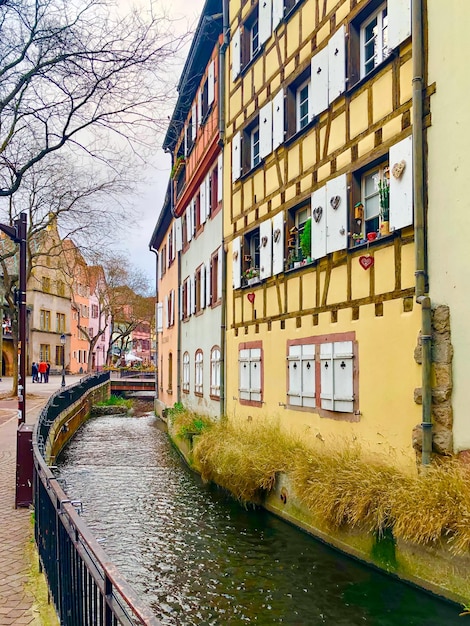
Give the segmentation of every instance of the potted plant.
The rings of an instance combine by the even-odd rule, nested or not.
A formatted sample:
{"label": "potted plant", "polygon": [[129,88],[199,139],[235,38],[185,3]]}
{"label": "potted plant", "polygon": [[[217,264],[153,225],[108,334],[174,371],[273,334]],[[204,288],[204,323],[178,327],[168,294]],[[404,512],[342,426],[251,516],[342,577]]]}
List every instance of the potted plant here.
{"label": "potted plant", "polygon": [[389,194],[390,190],[388,181],[385,179],[379,181],[378,185],[379,189],[380,220],[380,233],[382,236],[390,233],[389,226]]}
{"label": "potted plant", "polygon": [[170,178],[173,179],[177,176],[180,170],[186,162],[184,156],[180,155],[181,156],[178,156],[174,164],[170,174]]}
{"label": "potted plant", "polygon": [[259,272],[258,268],[252,267],[249,268],[243,272],[242,276],[245,280],[247,284],[248,285],[252,285],[257,283],[260,282],[259,273]]}
{"label": "potted plant", "polygon": [[304,258],[308,260],[311,256],[311,217],[305,223],[304,227],[300,235],[300,247]]}
{"label": "potted plant", "polygon": [[362,232],[358,233],[354,233],[352,234],[352,238],[354,242],[355,245],[358,245],[364,242],[364,236]]}

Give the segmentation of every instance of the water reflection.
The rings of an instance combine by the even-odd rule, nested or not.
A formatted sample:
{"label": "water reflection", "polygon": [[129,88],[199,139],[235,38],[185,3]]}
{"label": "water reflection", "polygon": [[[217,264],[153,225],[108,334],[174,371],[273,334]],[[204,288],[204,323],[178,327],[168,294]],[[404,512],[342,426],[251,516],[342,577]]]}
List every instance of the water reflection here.
{"label": "water reflection", "polygon": [[61,475],[66,478],[68,494],[83,501],[85,518],[97,537],[104,537],[103,547],[137,591],[145,595],[163,624],[173,626],[262,624],[354,626],[366,624],[376,626],[450,626],[462,623],[456,607],[440,601],[343,556],[263,511],[246,510],[216,488],[202,484],[198,477],[184,466],[154,417],[131,418],[118,416],[89,420],[60,459]]}

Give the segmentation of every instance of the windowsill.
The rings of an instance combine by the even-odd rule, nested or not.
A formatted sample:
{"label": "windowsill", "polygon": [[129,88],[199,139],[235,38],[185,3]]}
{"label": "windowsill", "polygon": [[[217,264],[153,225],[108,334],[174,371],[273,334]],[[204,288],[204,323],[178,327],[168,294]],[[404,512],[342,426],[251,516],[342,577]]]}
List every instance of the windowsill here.
{"label": "windowsill", "polygon": [[210,394],[210,399],[216,401],[220,401],[220,395],[218,395]]}
{"label": "windowsill", "polygon": [[345,91],[346,94],[349,95],[367,82],[377,74],[390,62],[397,56],[397,50],[392,50],[386,59],[385,59],[371,70],[371,71],[357,81],[352,85],[347,87]]}
{"label": "windowsill", "polygon": [[211,309],[212,308],[216,308],[220,306],[222,302],[221,298],[217,299],[219,300],[214,301],[216,302],[210,304]]}
{"label": "windowsill", "polygon": [[320,407],[308,407],[286,404],[286,409],[295,411],[300,412],[307,412],[317,414],[319,417],[332,419],[340,421],[355,422],[359,422],[361,415],[359,411],[348,413],[344,412],[340,412],[323,409]]}
{"label": "windowsill", "polygon": [[282,145],[288,146],[293,143],[316,124],[319,116],[317,115],[312,118],[302,129],[296,131],[290,136],[286,138]]}
{"label": "windowsill", "polygon": [[166,392],[168,395],[172,395],[173,394],[173,390],[171,389],[167,389]]}
{"label": "windowsill", "polygon": [[195,396],[199,397],[203,397],[203,392],[199,391],[195,391],[194,394]]}
{"label": "windowsill", "polygon": [[261,57],[265,47],[265,44],[262,44],[251,58],[248,63],[241,68],[239,76],[243,77],[246,73],[256,61],[259,57]]}
{"label": "windowsill", "polygon": [[296,271],[315,265],[316,261],[317,260],[312,260],[309,262],[305,261],[305,263],[301,260],[300,265],[293,267],[285,269],[285,273],[290,273]]}
{"label": "windowsill", "polygon": [[262,401],[248,400],[243,399],[239,399],[239,404],[244,406],[248,406],[262,408],[263,404],[263,402]]}
{"label": "windowsill", "polygon": [[189,389],[183,389],[182,392],[186,394],[189,394],[190,390],[189,392]]}
{"label": "windowsill", "polygon": [[238,180],[243,180],[247,178],[263,166],[264,166],[265,161],[264,157],[263,159],[260,159],[259,163],[251,168],[245,172],[242,172],[242,173]]}
{"label": "windowsill", "polygon": [[280,22],[278,26],[283,23],[288,21],[304,2],[304,0],[298,0],[298,2],[284,14],[283,20]]}
{"label": "windowsill", "polygon": [[348,247],[348,251],[361,250],[366,249],[370,247],[374,247],[384,242],[384,241],[388,241],[392,240],[396,235],[397,231],[393,231],[386,235],[379,236],[375,239],[371,241],[367,240],[363,240],[359,243],[355,243]]}

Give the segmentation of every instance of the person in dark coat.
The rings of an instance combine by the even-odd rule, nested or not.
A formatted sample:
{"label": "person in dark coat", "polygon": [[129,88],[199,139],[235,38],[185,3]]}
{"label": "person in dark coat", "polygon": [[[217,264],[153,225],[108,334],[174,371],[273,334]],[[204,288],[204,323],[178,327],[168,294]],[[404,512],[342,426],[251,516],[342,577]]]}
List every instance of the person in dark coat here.
{"label": "person in dark coat", "polygon": [[45,381],[47,384],[49,380],[49,376],[50,368],[51,366],[49,362],[46,363]]}
{"label": "person in dark coat", "polygon": [[38,382],[38,366],[36,362],[33,362],[32,365],[32,383]]}

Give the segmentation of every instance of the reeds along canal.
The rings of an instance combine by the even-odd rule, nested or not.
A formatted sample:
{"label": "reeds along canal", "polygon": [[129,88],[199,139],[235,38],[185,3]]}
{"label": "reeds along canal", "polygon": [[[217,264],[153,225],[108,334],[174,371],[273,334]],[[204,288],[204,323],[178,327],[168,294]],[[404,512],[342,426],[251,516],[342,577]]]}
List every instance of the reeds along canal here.
{"label": "reeds along canal", "polygon": [[459,607],[440,600],[361,564],[338,553],[262,510],[245,509],[216,487],[202,484],[198,477],[185,467],[156,418],[149,414],[142,417],[113,416],[94,418],[88,421],[61,456],[59,466],[69,496],[82,501],[84,517],[108,554],[139,593],[143,594],[163,624],[179,626],[203,625],[282,624],[301,626],[322,624],[352,626],[367,624],[377,626],[448,626],[465,624],[467,618],[458,618]]}

